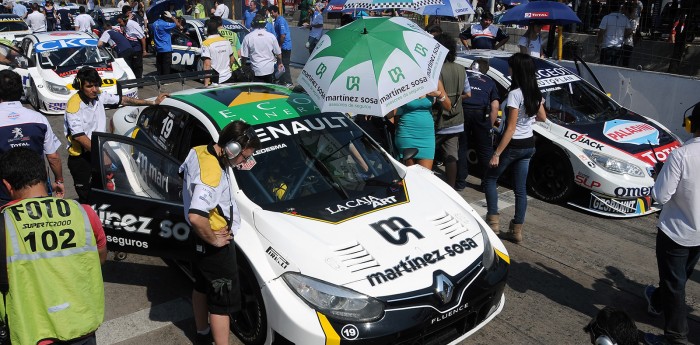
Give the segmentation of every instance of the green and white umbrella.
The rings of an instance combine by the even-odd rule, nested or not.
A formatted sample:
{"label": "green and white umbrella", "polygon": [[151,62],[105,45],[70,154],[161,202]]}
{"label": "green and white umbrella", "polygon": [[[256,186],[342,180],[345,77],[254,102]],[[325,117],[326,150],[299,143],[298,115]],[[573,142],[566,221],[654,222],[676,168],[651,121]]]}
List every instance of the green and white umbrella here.
{"label": "green and white umbrella", "polygon": [[448,50],[417,25],[409,20],[401,17],[383,18],[364,17],[340,28],[330,31],[321,38],[302,71],[297,81],[308,93],[317,106],[324,112],[335,111],[378,116],[383,116],[392,110],[437,89],[440,71]]}

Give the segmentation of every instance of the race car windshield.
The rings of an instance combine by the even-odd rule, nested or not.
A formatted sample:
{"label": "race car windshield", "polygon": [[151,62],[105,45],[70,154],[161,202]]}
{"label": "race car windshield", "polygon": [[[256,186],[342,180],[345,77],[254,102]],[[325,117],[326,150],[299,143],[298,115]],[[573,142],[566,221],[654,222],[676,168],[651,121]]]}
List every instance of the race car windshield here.
{"label": "race car windshield", "polygon": [[[285,210],[291,207],[310,207],[373,195],[384,197],[387,190],[401,182],[401,177],[383,151],[360,129],[349,119],[341,114],[321,114],[257,127],[256,131],[263,142],[262,148],[254,154],[256,164],[251,170],[235,170],[236,180],[247,196],[263,208],[274,210]],[[289,130],[298,133],[292,135]]]}
{"label": "race car windshield", "polygon": [[1,32],[24,31],[29,30],[28,25],[23,21],[19,20],[17,21],[0,21],[0,32]]}
{"label": "race car windshield", "polygon": [[113,61],[112,57],[105,48],[94,46],[82,46],[80,47],[73,47],[51,50],[43,51],[38,54],[40,66],[45,69],[58,69],[63,70],[69,67],[88,65],[95,67],[104,66]]}
{"label": "race car windshield", "polygon": [[549,119],[559,124],[588,124],[601,123],[613,119],[620,115],[621,108],[607,96],[583,80],[577,75],[565,68],[550,64],[537,59],[536,64],[537,81],[545,101],[545,106]]}

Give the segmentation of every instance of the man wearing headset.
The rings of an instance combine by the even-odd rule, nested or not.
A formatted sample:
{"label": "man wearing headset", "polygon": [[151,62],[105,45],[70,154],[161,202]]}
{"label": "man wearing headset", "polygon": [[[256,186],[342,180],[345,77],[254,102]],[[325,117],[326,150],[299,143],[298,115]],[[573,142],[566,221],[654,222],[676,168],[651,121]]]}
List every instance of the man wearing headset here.
{"label": "man wearing headset", "polygon": [[282,71],[284,68],[281,48],[276,37],[265,29],[267,21],[263,15],[258,15],[253,19],[252,26],[254,30],[245,36],[241,45],[241,49],[240,53],[242,61],[242,66],[249,59],[255,76],[254,81],[272,83],[275,71]]}
{"label": "man wearing headset", "polygon": [[[700,169],[700,103],[695,105],[691,116],[684,119],[684,128],[693,135],[693,138],[685,142],[683,146],[672,151],[658,175],[651,196],[663,206],[657,226],[656,251],[660,287],[646,286],[644,293],[648,303],[648,313],[657,316],[664,313],[664,335],[666,344],[687,344],[688,327],[685,286],[700,257],[700,193],[700,182],[695,175]],[[645,334],[645,342],[649,344],[663,343],[662,339],[652,334]]]}
{"label": "man wearing headset", "polygon": [[87,203],[87,199],[90,188],[91,168],[91,136],[93,132],[106,132],[106,120],[105,105],[134,105],[138,106],[159,104],[169,94],[161,94],[153,101],[144,100],[123,96],[114,95],[106,92],[100,92],[102,80],[97,71],[91,67],[82,67],[77,74],[72,85],[78,92],[69,98],[66,107],[64,118],[64,133],[68,141],[68,156],[67,164],[74,181],[74,186],[79,198],[80,203]]}
{"label": "man wearing headset", "polygon": [[[196,343],[211,343],[211,336],[217,345],[229,345],[230,319],[229,315],[240,311],[241,306],[235,247],[232,241],[240,226],[240,215],[230,187],[230,168],[249,169],[254,165],[253,153],[260,147],[260,141],[249,125],[241,121],[234,121],[223,128],[216,143],[192,148],[180,169],[184,179],[183,198],[185,217],[197,235],[194,268],[195,285],[192,295],[193,312],[197,331]],[[208,313],[211,324],[207,324]]]}

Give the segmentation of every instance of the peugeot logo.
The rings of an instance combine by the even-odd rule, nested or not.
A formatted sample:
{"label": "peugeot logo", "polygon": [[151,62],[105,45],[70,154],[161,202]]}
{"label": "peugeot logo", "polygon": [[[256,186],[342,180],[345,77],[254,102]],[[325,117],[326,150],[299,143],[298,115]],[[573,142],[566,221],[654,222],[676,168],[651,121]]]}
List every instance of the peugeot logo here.
{"label": "peugeot logo", "polygon": [[435,293],[441,301],[445,304],[451,301],[453,295],[454,289],[454,284],[450,281],[448,277],[443,274],[439,274],[436,278]]}

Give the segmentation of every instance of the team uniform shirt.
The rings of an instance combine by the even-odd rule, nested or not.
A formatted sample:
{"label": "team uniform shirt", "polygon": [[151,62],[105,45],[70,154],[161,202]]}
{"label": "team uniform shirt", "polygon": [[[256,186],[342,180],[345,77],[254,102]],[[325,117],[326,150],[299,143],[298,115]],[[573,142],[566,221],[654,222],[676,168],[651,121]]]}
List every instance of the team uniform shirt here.
{"label": "team uniform shirt", "polygon": [[291,34],[288,23],[285,18],[281,14],[274,20],[274,26],[275,34],[279,42],[281,35],[285,35],[285,39],[281,44],[281,50],[289,51],[292,50],[292,45]]}
{"label": "team uniform shirt", "polygon": [[599,29],[605,30],[602,48],[616,47],[620,48],[623,44],[625,29],[631,28],[629,19],[623,14],[618,12],[619,13],[611,13],[605,16],[601,21]]}
{"label": "team uniform shirt", "polygon": [[193,16],[198,19],[202,19],[206,18],[205,8],[204,8],[203,4],[199,3],[195,5],[193,13]]}
{"label": "team uniform shirt", "polygon": [[111,29],[113,30],[106,30],[101,36],[99,40],[100,41],[108,44],[115,49],[118,56],[125,52],[128,49],[132,48],[131,44],[122,33],[115,31],[117,30]]}
{"label": "team uniform shirt", "polygon": [[201,54],[202,59],[208,58],[211,59],[211,68],[215,70],[219,73],[219,82],[226,82],[232,75],[230,64],[230,56],[233,55],[233,51],[230,42],[217,34],[218,35],[211,35],[202,43]]}
{"label": "team uniform shirt", "polygon": [[532,127],[536,120],[534,115],[530,116],[527,115],[524,103],[524,98],[521,89],[518,88],[509,92],[505,104],[506,108],[503,113],[507,115],[508,107],[518,109],[518,117],[515,130],[512,139],[526,139],[533,136],[533,129]]}
{"label": "team uniform shirt", "polygon": [[179,170],[183,175],[183,198],[185,218],[189,224],[189,214],[196,214],[208,218],[212,229],[216,231],[228,225],[234,236],[237,234],[241,221],[237,205],[231,193],[228,172],[224,172],[220,166],[214,148],[212,144],[204,146],[193,147]]}
{"label": "team uniform shirt", "polygon": [[652,190],[652,198],[664,205],[659,216],[658,226],[668,237],[681,246],[690,247],[700,246],[700,197],[700,182],[695,175],[700,171],[700,136],[687,141],[680,147],[671,152],[659,174]]}
{"label": "team uniform shirt", "polygon": [[244,13],[244,26],[250,30],[252,25],[252,21],[256,15],[258,10],[257,9],[254,11],[246,10]]}
{"label": "team uniform shirt", "polygon": [[27,16],[27,23],[31,29],[35,32],[43,32],[47,31],[46,24],[46,16],[42,13],[38,11],[34,11]]}
{"label": "team uniform shirt", "polygon": [[24,19],[27,14],[28,10],[27,10],[26,6],[22,5],[22,4],[18,2],[14,4],[12,9],[12,13],[18,16],[23,19]]}
{"label": "team uniform shirt", "polygon": [[13,102],[4,102],[0,103],[0,139],[0,152],[6,152],[15,147],[26,147],[40,154],[52,154],[56,152],[61,145],[60,141],[54,134],[46,117],[36,111],[25,108],[18,100]]}
{"label": "team uniform shirt", "polygon": [[214,14],[214,16],[218,16],[222,18],[229,18],[229,9],[225,4],[221,3],[216,7]]}
{"label": "team uniform shirt", "polygon": [[142,51],[142,47],[139,39],[146,37],[142,27],[134,20],[128,20],[125,26],[125,34],[126,38],[130,41],[134,50],[138,52]]}
{"label": "team uniform shirt", "polygon": [[106,132],[106,122],[105,105],[115,105],[121,103],[121,97],[103,91],[96,99],[88,104],[83,101],[78,93],[74,94],[67,102],[64,120],[64,134],[68,139],[69,144],[68,147],[69,155],[74,156],[80,156],[83,152],[82,146],[78,142],[73,140],[73,138],[85,135],[90,139],[93,132]]}
{"label": "team uniform shirt", "polygon": [[75,26],[77,27],[77,31],[85,32],[90,33],[91,31],[91,27],[95,25],[96,25],[94,21],[90,15],[86,14],[79,14],[74,20]]}
{"label": "team uniform shirt", "polygon": [[530,56],[539,58],[540,56],[542,44],[541,39],[538,35],[537,39],[528,41],[528,37],[523,36],[519,38],[518,46],[526,47],[528,50]]}
{"label": "team uniform shirt", "polygon": [[277,60],[276,56],[281,54],[281,49],[274,35],[262,29],[257,29],[244,37],[241,49],[241,56],[250,59],[252,68],[256,76],[265,76],[274,73]]}
{"label": "team uniform shirt", "polygon": [[493,25],[483,28],[481,24],[474,24],[468,29],[459,34],[460,39],[466,40],[470,39],[471,41],[472,48],[477,49],[494,49],[496,43],[508,37],[501,29]]}
{"label": "team uniform shirt", "polygon": [[152,24],[153,37],[156,49],[158,53],[172,52],[171,34],[170,33],[172,29],[176,27],[176,23],[168,22],[160,18]]}
{"label": "team uniform shirt", "polygon": [[315,25],[322,25],[323,23],[323,17],[322,13],[318,11],[314,11],[314,13],[310,23],[311,27],[309,35],[309,37],[320,39],[323,33],[323,27],[312,27]]}

